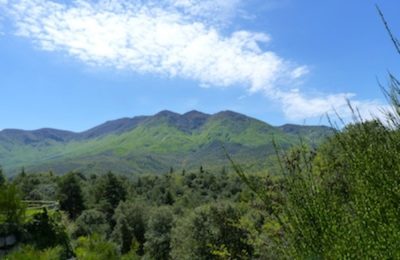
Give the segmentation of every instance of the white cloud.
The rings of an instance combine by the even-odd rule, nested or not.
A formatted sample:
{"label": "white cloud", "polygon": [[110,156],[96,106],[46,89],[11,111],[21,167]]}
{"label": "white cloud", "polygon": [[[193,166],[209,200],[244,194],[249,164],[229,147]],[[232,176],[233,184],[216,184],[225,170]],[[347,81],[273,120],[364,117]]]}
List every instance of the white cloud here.
{"label": "white cloud", "polygon": [[[389,109],[389,105],[383,105],[379,100],[357,100],[354,93],[345,93],[333,94],[316,97],[308,97],[301,94],[297,88],[288,92],[283,92],[277,93],[277,98],[281,100],[283,107],[283,111],[286,117],[293,120],[301,120],[307,118],[317,118],[323,116],[329,116],[334,119],[338,119],[337,114],[346,121],[351,121],[353,114],[353,108],[356,115],[359,114],[363,120],[368,120],[374,118],[384,119],[385,116],[383,110]],[[348,106],[351,105],[352,109]]]}
{"label": "white cloud", "polygon": [[334,95],[330,95],[322,97],[306,97],[297,89],[286,92],[281,92],[277,93],[277,98],[279,98],[283,105],[283,110],[286,116],[291,119],[296,120],[296,119],[313,118],[318,117],[333,110],[333,108],[341,108],[347,105],[346,100],[352,97],[352,94],[347,94],[343,93]]}
{"label": "white cloud", "polygon": [[[268,97],[281,103],[285,114],[288,118],[297,119],[321,116],[333,107],[341,111],[346,103],[346,98],[352,99],[355,95],[345,93],[309,98],[298,91],[284,91],[281,86],[295,83],[310,70],[307,66],[299,66],[271,51],[265,50],[270,38],[268,34],[246,31],[237,31],[227,36],[221,33],[221,28],[234,17],[242,2],[241,0],[143,0],[122,1],[112,0],[100,0],[96,1],[76,0],[69,4],[64,4],[49,0],[9,0],[0,2],[6,4],[6,11],[13,20],[17,29],[17,35],[33,40],[38,47],[48,51],[63,51],[88,64],[99,66],[107,66],[118,69],[131,70],[136,72],[157,74],[183,78],[198,81],[200,86],[218,87],[243,86],[251,93],[263,93]],[[377,106],[375,101],[353,101],[365,109]]]}
{"label": "white cloud", "polygon": [[[199,81],[202,85],[215,85],[219,86],[244,85],[252,92],[273,88],[278,82],[295,79],[299,68],[270,51],[262,51],[259,44],[269,42],[270,38],[267,34],[244,31],[238,31],[224,37],[215,26],[211,26],[199,19],[173,8],[175,5],[191,10],[198,0],[176,0],[167,7],[161,4],[134,2],[102,1],[95,3],[84,1],[77,1],[68,6],[51,1],[35,0],[21,0],[10,4],[9,8],[16,25],[18,35],[30,38],[43,49],[51,51],[65,51],[85,62],[97,65],[104,65],[146,73],[155,73],[181,77]],[[205,1],[199,8],[206,10],[219,3],[230,2],[231,1]],[[238,0],[232,0],[234,4]]]}

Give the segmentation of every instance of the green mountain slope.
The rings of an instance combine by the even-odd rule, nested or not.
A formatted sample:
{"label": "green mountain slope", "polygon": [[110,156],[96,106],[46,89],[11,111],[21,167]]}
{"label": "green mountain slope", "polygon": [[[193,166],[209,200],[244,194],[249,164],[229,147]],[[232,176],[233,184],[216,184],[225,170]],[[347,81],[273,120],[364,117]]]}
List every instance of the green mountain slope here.
{"label": "green mountain slope", "polygon": [[81,133],[76,133],[52,129],[41,129],[33,131],[13,130],[4,130],[0,132],[0,163],[8,174],[14,174],[24,167],[28,171],[45,171],[52,170],[58,173],[63,173],[73,170],[77,170],[89,173],[102,173],[110,170],[124,174],[161,173],[169,171],[171,167],[176,170],[189,169],[197,169],[202,165],[209,169],[213,168],[218,169],[229,165],[225,155],[225,150],[238,162],[256,172],[272,162],[274,151],[272,144],[273,139],[284,148],[299,142],[299,135],[309,143],[317,143],[333,132],[331,128],[317,126],[305,126],[287,125],[280,127],[274,127],[264,122],[230,111],[226,111],[210,115],[196,111],[192,111],[181,115],[170,111],[163,111],[153,116],[145,116],[130,118],[126,118],[110,121]]}

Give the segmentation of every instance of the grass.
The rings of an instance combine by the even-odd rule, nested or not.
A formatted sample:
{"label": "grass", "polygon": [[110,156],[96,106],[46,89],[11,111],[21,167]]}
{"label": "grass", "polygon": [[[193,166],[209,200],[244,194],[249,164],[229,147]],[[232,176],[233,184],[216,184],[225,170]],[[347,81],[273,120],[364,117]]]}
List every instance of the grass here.
{"label": "grass", "polygon": [[[35,206],[31,207],[28,206],[25,211],[24,223],[26,223],[32,220],[34,215],[39,213],[43,211],[44,207],[45,209],[46,207],[48,214],[53,214],[56,210],[56,208],[54,208],[54,204],[58,203],[57,202],[47,201],[37,201]],[[0,225],[5,223],[6,217],[2,214],[0,214]],[[31,203],[35,201],[29,201]]]}

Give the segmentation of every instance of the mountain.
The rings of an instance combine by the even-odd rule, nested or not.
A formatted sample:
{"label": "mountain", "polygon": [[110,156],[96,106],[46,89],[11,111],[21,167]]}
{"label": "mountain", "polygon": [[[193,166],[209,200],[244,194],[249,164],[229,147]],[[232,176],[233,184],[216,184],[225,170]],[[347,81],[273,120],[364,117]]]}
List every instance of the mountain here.
{"label": "mountain", "polygon": [[80,133],[47,128],[31,131],[8,129],[0,131],[0,163],[9,175],[16,174],[23,166],[27,172],[46,171],[51,170],[61,174],[72,170],[81,171],[85,173],[103,173],[110,170],[124,174],[163,173],[170,171],[171,167],[176,170],[190,169],[197,169],[201,166],[211,170],[219,170],[225,166],[229,166],[226,156],[226,152],[232,156],[235,160],[251,171],[259,171],[266,168],[273,169],[275,156],[274,148],[271,141],[275,140],[283,149],[299,143],[300,137],[308,143],[317,144],[326,137],[333,133],[333,129],[323,126],[310,126],[286,125],[275,127],[256,119],[231,111],[224,111],[211,115],[196,111],[191,111],[184,114],[180,114],[169,111],[162,111],[152,116],[141,116],[110,121]]}
{"label": "mountain", "polygon": [[285,133],[288,134],[296,135],[300,137],[305,137],[309,139],[310,140],[320,140],[325,138],[333,134],[335,131],[333,128],[325,126],[310,126],[298,125],[291,124],[287,124],[277,127]]}

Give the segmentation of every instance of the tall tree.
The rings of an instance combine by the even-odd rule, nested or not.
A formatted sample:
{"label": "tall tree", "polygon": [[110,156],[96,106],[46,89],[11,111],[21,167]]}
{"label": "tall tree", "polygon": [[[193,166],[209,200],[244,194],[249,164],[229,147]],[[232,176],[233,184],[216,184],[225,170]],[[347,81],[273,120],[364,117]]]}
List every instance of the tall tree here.
{"label": "tall tree", "polygon": [[5,185],[6,179],[3,172],[1,165],[0,168],[0,185],[1,187],[4,183]]}
{"label": "tall tree", "polygon": [[224,259],[251,259],[254,250],[249,240],[249,232],[239,225],[241,213],[234,205],[228,204],[211,204],[196,208],[191,214],[177,222],[176,226],[173,231],[172,249],[172,258],[189,259]]}
{"label": "tall tree", "polygon": [[114,230],[112,234],[112,238],[119,246],[120,244],[121,253],[126,253],[131,250],[132,245],[136,244],[137,248],[135,253],[139,255],[143,255],[143,248],[145,241],[146,217],[146,213],[147,209],[144,205],[127,201],[125,202],[121,202],[115,211],[114,217],[113,217],[116,223]]}
{"label": "tall tree", "polygon": [[113,219],[114,211],[121,201],[125,201],[127,195],[127,191],[125,186],[121,179],[110,171],[106,175],[102,176],[97,180],[97,184],[94,192],[95,200],[100,206],[101,211],[103,211],[106,215],[106,217],[112,228],[115,224],[115,221]]}
{"label": "tall tree", "polygon": [[153,259],[159,259],[161,260],[166,259],[170,259],[171,241],[171,230],[173,226],[173,217],[172,210],[168,207],[161,207],[154,210],[151,215],[149,219],[148,228],[145,235],[146,239],[145,248],[146,253]]}
{"label": "tall tree", "polygon": [[59,183],[58,197],[59,199],[61,211],[62,210],[66,211],[72,219],[76,219],[81,213],[85,209],[84,200],[80,183],[75,174],[73,173],[69,173],[62,178]]}

